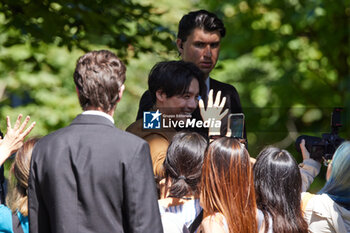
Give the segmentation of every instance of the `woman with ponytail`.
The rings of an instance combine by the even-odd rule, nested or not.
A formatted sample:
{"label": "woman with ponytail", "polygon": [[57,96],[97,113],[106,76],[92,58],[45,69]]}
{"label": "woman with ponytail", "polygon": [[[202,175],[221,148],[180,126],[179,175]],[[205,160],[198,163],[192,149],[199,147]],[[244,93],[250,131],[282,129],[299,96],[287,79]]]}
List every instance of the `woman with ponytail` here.
{"label": "woman with ponytail", "polygon": [[202,209],[199,202],[199,185],[201,177],[202,166],[204,157],[204,153],[207,146],[207,142],[202,136],[197,133],[191,132],[180,132],[175,135],[169,146],[165,160],[163,164],[166,178],[162,181],[163,187],[161,193],[161,198],[159,201],[160,210],[162,217],[163,227],[165,233],[174,232],[188,232],[188,229],[200,213]]}

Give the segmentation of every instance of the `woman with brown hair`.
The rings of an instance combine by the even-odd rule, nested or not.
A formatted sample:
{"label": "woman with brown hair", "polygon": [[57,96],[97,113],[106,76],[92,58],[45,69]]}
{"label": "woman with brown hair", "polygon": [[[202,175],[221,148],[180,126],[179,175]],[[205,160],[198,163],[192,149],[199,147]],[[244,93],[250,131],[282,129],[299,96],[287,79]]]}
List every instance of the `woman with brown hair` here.
{"label": "woman with brown hair", "polygon": [[10,185],[12,185],[10,193],[7,197],[7,202],[13,213],[18,212],[24,216],[28,216],[28,199],[27,194],[29,174],[32,151],[36,142],[40,139],[38,138],[29,138],[17,152],[13,163],[11,167],[10,178]]}
{"label": "woman with brown hair", "polygon": [[204,210],[204,218],[200,227],[200,233],[212,232],[219,233],[224,232],[247,233],[258,232],[257,211],[254,188],[252,169],[248,152],[245,148],[245,146],[235,139],[227,137],[223,137],[212,142],[208,148],[203,166],[201,182],[201,197],[200,195],[201,204]]}

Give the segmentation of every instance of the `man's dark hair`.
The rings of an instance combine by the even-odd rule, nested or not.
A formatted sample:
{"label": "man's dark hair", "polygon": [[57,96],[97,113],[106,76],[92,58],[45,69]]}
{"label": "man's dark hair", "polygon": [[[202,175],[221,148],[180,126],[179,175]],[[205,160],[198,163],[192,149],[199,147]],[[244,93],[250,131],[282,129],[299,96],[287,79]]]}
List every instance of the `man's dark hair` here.
{"label": "man's dark hair", "polygon": [[89,107],[100,107],[104,112],[108,112],[113,109],[119,98],[119,91],[125,80],[126,67],[118,57],[112,52],[105,50],[98,51],[89,52],[78,59],[74,75],[74,81],[79,93],[79,99],[81,107],[85,110]]}
{"label": "man's dark hair", "polygon": [[181,39],[183,43],[184,42],[186,41],[188,36],[191,34],[194,29],[199,28],[209,32],[218,31],[219,31],[221,38],[222,38],[226,35],[226,30],[222,21],[213,13],[209,12],[205,10],[200,10],[198,11],[193,11],[183,16],[179,23],[178,33],[177,38]]}
{"label": "man's dark hair", "polygon": [[197,78],[199,85],[200,90],[199,95],[204,96],[206,92],[206,86],[204,80],[204,75],[202,71],[196,66],[193,63],[181,61],[167,61],[157,63],[152,69],[149,75],[148,84],[149,90],[152,98],[152,102],[156,104],[156,92],[159,90],[166,94],[167,97],[171,97],[177,95],[181,95],[185,94],[188,90],[192,80]]}
{"label": "man's dark hair", "polygon": [[165,171],[166,181],[169,182],[169,178],[171,178],[171,184],[169,192],[170,196],[180,198],[186,195],[191,193],[195,194],[199,194],[199,185],[201,177],[203,161],[204,161],[204,154],[207,146],[207,142],[202,136],[197,133],[193,132],[178,132],[173,138],[168,148],[167,153],[163,166]]}

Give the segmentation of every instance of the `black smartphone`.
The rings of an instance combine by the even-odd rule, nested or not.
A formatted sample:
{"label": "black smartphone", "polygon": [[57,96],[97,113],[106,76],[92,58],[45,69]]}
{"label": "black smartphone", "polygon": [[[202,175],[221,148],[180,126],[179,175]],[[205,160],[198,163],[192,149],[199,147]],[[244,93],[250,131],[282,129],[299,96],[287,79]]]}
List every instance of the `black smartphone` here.
{"label": "black smartphone", "polygon": [[343,110],[343,108],[334,108],[331,116],[331,126],[332,128],[336,127],[338,128],[342,126],[341,114]]}
{"label": "black smartphone", "polygon": [[228,116],[228,127],[231,131],[231,137],[244,139],[243,138],[244,128],[244,121],[245,117],[243,113],[233,113]]}

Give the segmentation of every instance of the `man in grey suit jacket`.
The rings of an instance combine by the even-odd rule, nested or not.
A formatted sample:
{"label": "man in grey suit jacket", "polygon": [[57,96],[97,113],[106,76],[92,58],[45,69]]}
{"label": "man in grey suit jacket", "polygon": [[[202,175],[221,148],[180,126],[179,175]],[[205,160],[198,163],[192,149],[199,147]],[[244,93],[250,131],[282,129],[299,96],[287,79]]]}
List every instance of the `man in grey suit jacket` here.
{"label": "man in grey suit jacket", "polygon": [[108,51],[103,50],[90,52],[79,58],[74,75],[74,79],[80,103],[84,112],[76,117],[70,125],[46,136],[37,143],[33,151],[29,183],[29,224],[31,233],[80,233],[141,232],[163,232],[157,202],[157,197],[148,144],[140,138],[116,128],[113,119],[114,111],[123,94],[125,77],[125,66],[114,54]]}

